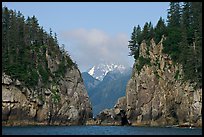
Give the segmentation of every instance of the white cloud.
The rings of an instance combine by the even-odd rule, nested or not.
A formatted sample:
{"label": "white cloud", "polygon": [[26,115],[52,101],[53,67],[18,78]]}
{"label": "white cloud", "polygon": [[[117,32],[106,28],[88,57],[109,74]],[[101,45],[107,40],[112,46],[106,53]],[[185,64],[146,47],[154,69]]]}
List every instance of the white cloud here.
{"label": "white cloud", "polygon": [[128,55],[129,51],[128,46],[127,48],[129,38],[128,38],[127,34],[121,33],[114,36],[111,36],[104,32],[100,30],[96,29],[91,29],[89,30],[81,28],[81,29],[68,30],[63,32],[60,34],[63,40],[64,41],[68,43],[67,45],[65,42],[66,49],[70,54],[73,60],[75,60],[82,71],[84,71],[94,65],[103,62],[101,61],[107,62],[123,64],[125,65],[132,66],[133,61],[133,57],[129,57]]}

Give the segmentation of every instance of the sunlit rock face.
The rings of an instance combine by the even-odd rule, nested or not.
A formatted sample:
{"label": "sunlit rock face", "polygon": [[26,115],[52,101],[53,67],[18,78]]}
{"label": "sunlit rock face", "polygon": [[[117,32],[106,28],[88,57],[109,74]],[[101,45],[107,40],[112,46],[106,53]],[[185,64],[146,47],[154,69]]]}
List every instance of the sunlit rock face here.
{"label": "sunlit rock face", "polygon": [[137,61],[134,65],[132,76],[127,85],[126,92],[127,107],[126,111],[127,117],[131,122],[133,124],[138,125],[143,124],[155,126],[174,125],[202,126],[202,116],[201,112],[202,108],[202,89],[193,90],[193,85],[188,82],[184,82],[180,79],[183,77],[183,73],[182,66],[178,64],[173,64],[171,58],[167,55],[162,53],[163,45],[162,43],[163,39],[156,45],[153,39],[150,41],[149,50],[147,50],[147,45],[144,41],[141,45],[140,52],[140,56],[145,57],[143,58],[150,57],[150,65],[144,65],[139,73],[136,68]]}
{"label": "sunlit rock face", "polygon": [[[29,88],[22,85],[20,81],[12,79],[4,73],[2,73],[2,124],[5,125],[80,125],[85,124],[87,119],[92,118],[92,109],[90,101],[81,76],[80,72],[77,68],[73,67],[71,68],[67,68],[65,76],[61,78],[58,85],[50,83],[48,88]],[[52,60],[48,60],[48,63],[54,66],[56,64],[50,61]]]}
{"label": "sunlit rock face", "polygon": [[[144,40],[140,47],[139,56],[145,58],[149,58],[150,62],[149,64],[145,64],[139,71],[137,66],[139,63],[138,59],[135,63],[133,67],[132,76],[127,85],[126,92],[126,96],[119,99],[114,108],[107,110],[102,111],[98,117],[102,122],[111,121],[110,118],[114,119],[121,111],[125,111],[125,115],[129,124],[134,125],[164,126],[176,126],[174,125],[183,126],[202,126],[202,89],[194,89],[193,84],[187,81],[185,82],[181,80],[184,74],[181,64],[175,64],[167,54],[162,53],[163,47],[162,43],[164,38],[156,45],[153,39],[150,41],[150,45],[147,45]],[[104,115],[109,118],[104,119]],[[114,125],[114,122],[111,123]]]}

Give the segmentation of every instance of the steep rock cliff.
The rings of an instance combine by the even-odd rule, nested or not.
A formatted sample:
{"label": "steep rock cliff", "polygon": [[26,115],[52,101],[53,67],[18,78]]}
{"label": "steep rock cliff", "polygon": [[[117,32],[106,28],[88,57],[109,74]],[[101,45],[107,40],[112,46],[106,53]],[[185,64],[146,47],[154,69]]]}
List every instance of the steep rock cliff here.
{"label": "steep rock cliff", "polygon": [[162,44],[163,38],[161,42],[156,45],[152,39],[150,43],[149,50],[147,50],[147,46],[145,42],[141,44],[140,52],[140,56],[150,58],[150,65],[144,65],[139,73],[136,68],[137,61],[134,65],[132,76],[127,85],[126,92],[127,107],[126,111],[127,119],[132,123],[136,125],[144,124],[156,126],[173,125],[181,125],[202,126],[202,89],[194,90],[193,85],[188,82],[181,81],[183,74],[182,66],[178,64],[174,64],[171,59],[168,55],[162,53],[163,46]]}
{"label": "steep rock cliff", "polygon": [[[193,83],[186,81],[182,81],[183,73],[182,66],[174,63],[168,55],[162,53],[163,46],[162,44],[164,37],[156,46],[154,40],[150,40],[150,45],[148,45],[144,42],[141,44],[139,54],[141,58],[149,60],[149,62],[145,63],[141,66],[142,63],[138,60],[135,62],[133,69],[132,76],[127,85],[126,92],[126,96],[119,99],[114,108],[108,111],[118,112],[125,111],[125,115],[128,122],[134,125],[166,126],[171,126],[175,125],[182,126],[202,126],[202,89],[193,89]],[[102,112],[101,112],[98,118],[102,117],[107,110]],[[112,114],[108,114],[109,115],[105,117],[110,117]]]}
{"label": "steep rock cliff", "polygon": [[[70,67],[72,68],[67,68],[64,77],[60,77],[58,80],[58,85],[54,82],[49,83],[47,88],[43,87],[41,82],[39,78],[39,83],[37,87],[30,88],[23,85],[21,81],[12,78],[4,73],[2,73],[2,124],[5,125],[75,125],[84,124],[88,118],[92,118],[92,109],[90,101],[86,90],[79,70],[74,66]],[[52,69],[57,68],[57,59],[53,60],[47,55],[48,64],[48,68],[51,68],[51,72],[55,70]],[[50,81],[53,81],[52,77],[50,77]]]}
{"label": "steep rock cliff", "polygon": [[88,118],[92,118],[92,109],[87,92],[85,88],[81,74],[76,63],[73,62],[67,50],[65,50],[65,45],[60,46],[55,32],[54,36],[50,27],[49,33],[44,30],[42,26],[40,26],[36,17],[29,17],[25,20],[24,15],[6,7],[2,7],[2,32],[3,36],[2,43],[2,125],[27,125],[29,124],[34,125],[38,124],[47,125],[61,125],[84,124]]}

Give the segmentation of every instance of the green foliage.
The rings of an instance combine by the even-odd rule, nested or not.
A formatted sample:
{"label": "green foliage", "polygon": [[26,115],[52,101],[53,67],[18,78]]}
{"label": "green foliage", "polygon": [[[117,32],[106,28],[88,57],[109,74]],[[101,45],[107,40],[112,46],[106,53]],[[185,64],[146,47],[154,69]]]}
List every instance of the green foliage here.
{"label": "green foliage", "polygon": [[41,76],[43,85],[46,86],[49,82],[49,77],[57,81],[54,75],[53,75],[48,67],[48,61],[46,58],[46,51],[50,56],[50,60],[54,60],[57,58],[63,62],[60,62],[58,73],[59,77],[64,75],[66,68],[71,68],[74,64],[70,57],[64,49],[60,49],[58,43],[56,33],[53,38],[51,28],[49,34],[43,30],[43,28],[39,26],[38,20],[35,16],[25,19],[23,15],[19,12],[16,13],[16,11],[10,10],[6,7],[2,7],[2,65],[2,71],[9,75],[13,78],[18,79],[24,84],[29,87],[34,87],[38,86],[39,77]]}
{"label": "green foliage", "polygon": [[[157,44],[161,39],[163,34],[166,38],[166,40],[162,42],[164,47],[163,52],[169,54],[174,64],[179,63],[183,65],[184,75],[183,80],[187,81],[188,80],[193,83],[197,83],[194,88],[198,88],[202,87],[202,2],[183,2],[182,6],[180,2],[170,2],[170,8],[168,9],[167,22],[167,27],[164,21],[161,17],[154,29],[150,21],[149,23],[146,22],[143,28],[137,37],[131,38],[132,41],[138,41],[139,37],[141,42],[143,40],[148,44],[153,37]],[[130,52],[133,53],[135,60],[137,60],[139,56],[139,52],[133,48],[130,48]],[[139,71],[143,67],[143,63],[141,64],[137,64],[137,68]],[[139,63],[140,62],[145,62],[140,59]],[[137,28],[132,33],[136,32]],[[139,48],[139,44],[137,47]]]}
{"label": "green foliage", "polygon": [[66,64],[68,65],[65,65],[69,68],[72,68],[70,67],[75,66],[77,69],[76,61],[75,63],[71,60],[70,55],[67,54],[68,58],[66,58]]}
{"label": "green foliage", "polygon": [[59,95],[57,87],[56,89],[56,84],[55,83],[53,87],[52,85],[51,93],[52,101],[55,103],[59,103],[60,99],[60,95]]}
{"label": "green foliage", "polygon": [[133,32],[131,38],[131,40],[129,42],[128,48],[130,48],[130,53],[129,54],[130,56],[134,56],[135,60],[139,57],[139,47],[140,41],[138,41],[138,37],[140,40],[139,36],[140,38],[141,29],[139,25],[137,26],[139,27],[135,27],[134,25]]}
{"label": "green foliage", "polygon": [[136,61],[139,57],[139,51],[140,45],[144,39],[148,46],[149,44],[150,46],[150,40],[153,38],[155,38],[157,43],[160,39],[161,40],[162,35],[166,34],[166,27],[161,17],[156,27],[154,28],[151,22],[146,22],[142,30],[138,24],[138,26],[133,28],[133,31],[131,37],[131,41],[130,39],[128,47],[130,50],[129,55],[134,57],[134,58]]}
{"label": "green foliage", "polygon": [[145,41],[147,44],[148,46],[150,43],[150,41],[154,36],[155,35],[154,32],[155,34],[152,23],[151,22],[147,23],[149,22],[146,22],[141,33],[140,32],[142,40],[146,40]]}
{"label": "green foliage", "polygon": [[150,67],[150,58],[145,58],[141,56],[142,57],[139,57],[137,65],[136,63],[136,68],[138,72],[139,74],[144,65],[149,65]]}
{"label": "green foliage", "polygon": [[181,32],[180,28],[179,28],[173,27],[175,28],[169,28],[168,31],[168,35],[165,41],[164,42],[164,47],[163,52],[169,54],[173,60],[173,61],[178,62],[179,60],[179,56],[181,52],[181,46],[180,48],[179,44],[181,41],[181,36],[180,32]]}
{"label": "green foliage", "polygon": [[65,66],[64,59],[63,60],[59,65],[59,68],[58,69],[55,73],[56,76],[61,77],[59,76],[64,76],[66,72],[67,67]]}
{"label": "green foliage", "polygon": [[59,103],[60,101],[60,97],[58,93],[56,92],[52,92],[52,98],[54,103]]}
{"label": "green foliage", "polygon": [[[172,17],[169,23],[168,28],[168,36],[165,42],[164,43],[164,52],[170,54],[170,55],[174,62],[177,62],[182,64],[183,65],[184,75],[184,80],[189,80],[193,82],[197,83],[196,88],[198,87],[202,87],[202,55],[202,39],[201,41],[202,34],[201,29],[202,31],[202,4],[199,2],[184,2],[182,10],[179,14],[177,9],[177,12],[173,12],[168,16],[174,16],[174,20],[173,17]],[[170,10],[175,10],[171,8],[176,8],[176,7],[170,7]],[[170,4],[173,5],[173,2]],[[178,4],[177,3],[177,8],[178,8]],[[179,20],[180,22],[177,21]]]}
{"label": "green foliage", "polygon": [[10,65],[7,65],[5,69],[5,72],[11,76],[13,76],[13,78],[16,78],[14,79],[19,78],[19,80],[24,79],[25,76],[24,75],[25,72],[23,67],[19,64],[14,64]]}
{"label": "green foliage", "polygon": [[38,66],[39,68],[38,69],[40,74],[42,78],[42,82],[46,84],[48,83],[49,79],[49,74],[47,70],[42,67],[44,66],[40,65]]}
{"label": "green foliage", "polygon": [[170,9],[168,9],[168,13],[167,18],[169,20],[167,20],[169,28],[170,27],[180,27],[181,19],[181,9],[180,2],[170,2]]}
{"label": "green foliage", "polygon": [[164,21],[160,16],[160,18],[156,26],[154,32],[155,30],[155,43],[161,42],[160,41],[162,37],[162,35],[165,35],[165,37],[167,33],[166,26]]}
{"label": "green foliage", "polygon": [[25,82],[26,86],[36,87],[34,86],[38,85],[38,80],[39,76],[36,70],[34,69],[32,69],[28,71],[28,73],[25,78]]}
{"label": "green foliage", "polygon": [[179,78],[179,70],[177,70],[174,77],[177,81]]}

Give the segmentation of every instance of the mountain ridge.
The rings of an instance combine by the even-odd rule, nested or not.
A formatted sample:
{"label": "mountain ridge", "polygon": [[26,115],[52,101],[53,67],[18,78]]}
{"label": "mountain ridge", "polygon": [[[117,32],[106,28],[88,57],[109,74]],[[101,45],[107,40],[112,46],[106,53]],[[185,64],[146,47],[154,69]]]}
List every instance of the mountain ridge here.
{"label": "mountain ridge", "polygon": [[94,77],[94,78],[99,80],[102,81],[104,77],[105,77],[107,73],[111,71],[115,71],[117,70],[121,72],[122,74],[124,70],[125,71],[127,67],[123,66],[125,65],[110,63],[101,63],[97,65],[95,65],[86,71],[90,74],[90,75]]}
{"label": "mountain ridge", "polygon": [[84,79],[85,86],[87,90],[92,104],[93,110],[93,115],[95,116],[99,114],[99,112],[103,110],[104,109],[113,107],[114,105],[117,101],[117,99],[123,96],[125,96],[125,91],[126,85],[131,76],[131,74],[132,68],[126,68],[122,71],[117,69],[107,72],[102,81],[100,81],[96,79],[87,72],[83,72],[82,75],[83,81]]}

